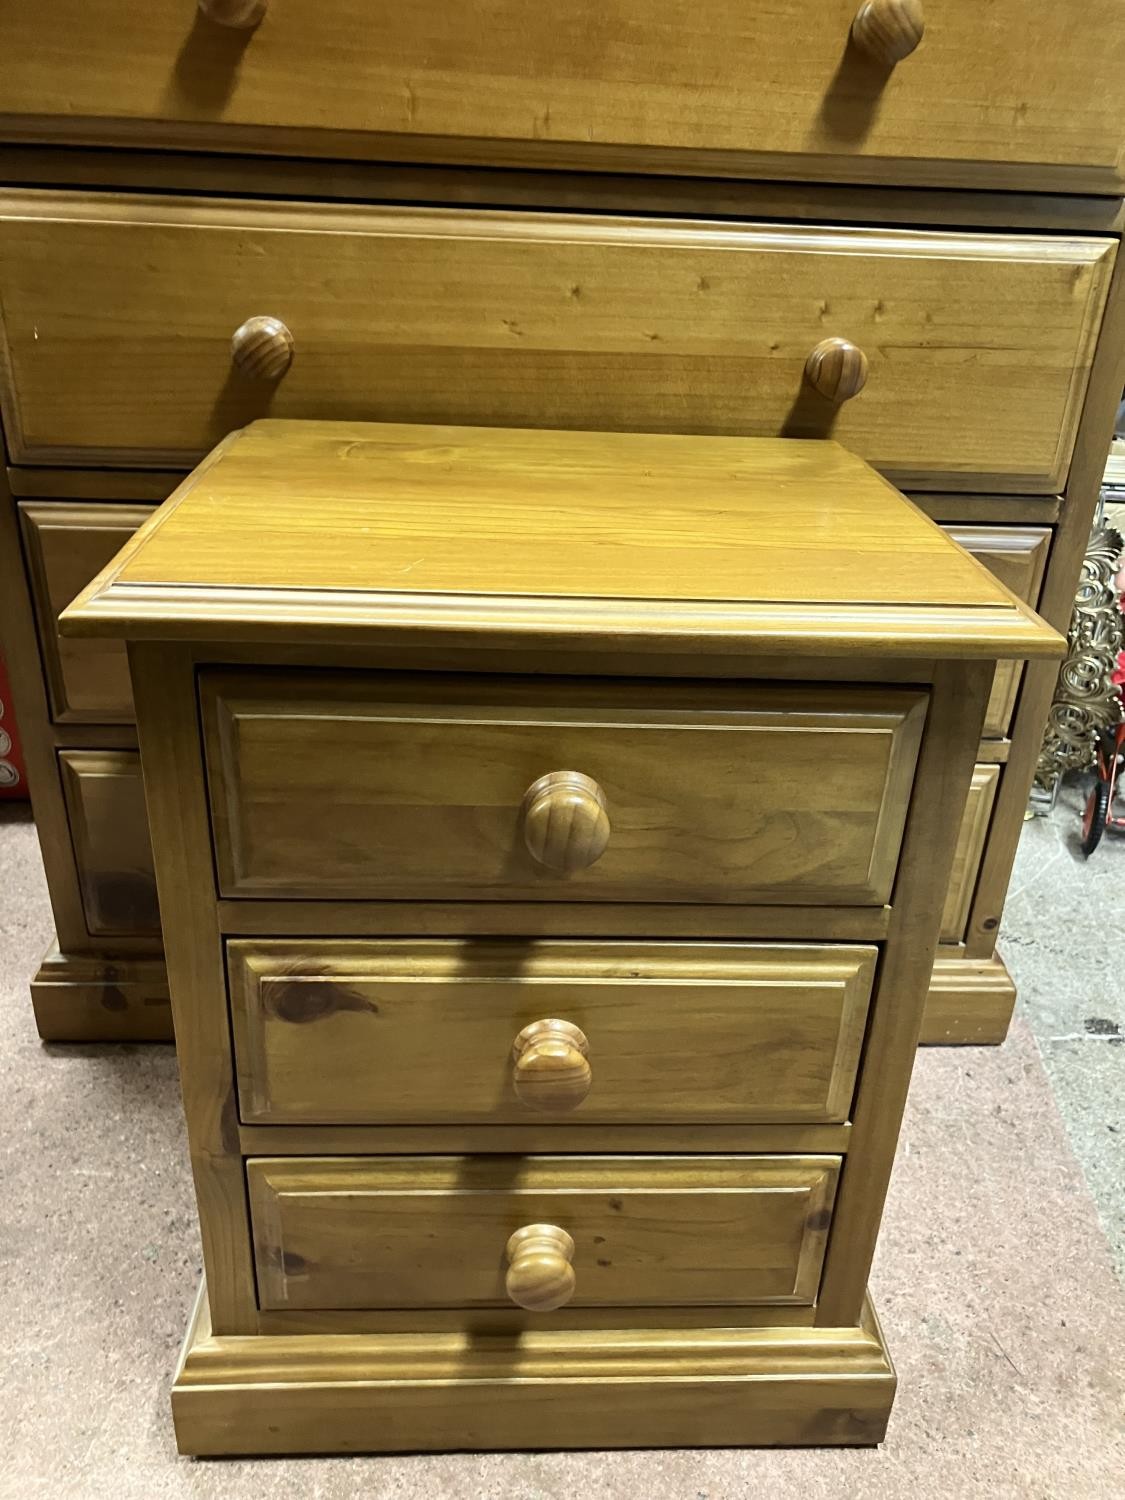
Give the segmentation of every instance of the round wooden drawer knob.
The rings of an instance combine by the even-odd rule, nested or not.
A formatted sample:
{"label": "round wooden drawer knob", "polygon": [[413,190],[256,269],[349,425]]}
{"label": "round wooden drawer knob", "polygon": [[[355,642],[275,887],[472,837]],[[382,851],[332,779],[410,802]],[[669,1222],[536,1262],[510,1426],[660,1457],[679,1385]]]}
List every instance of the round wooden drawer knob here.
{"label": "round wooden drawer knob", "polygon": [[592,1081],[592,1070],[588,1058],[589,1045],[586,1037],[579,1027],[565,1020],[545,1019],[529,1024],[516,1037],[512,1050],[514,1091],[522,1103],[533,1109],[554,1112],[574,1109],[587,1097]]}
{"label": "round wooden drawer knob", "polygon": [[559,1308],[570,1300],[575,1291],[576,1277],[571,1263],[574,1253],[574,1243],[569,1234],[554,1225],[532,1224],[515,1231],[507,1242],[506,1252],[509,1264],[506,1276],[506,1289],[509,1297],[517,1305],[530,1311],[549,1311]]}
{"label": "round wooden drawer knob", "polygon": [[840,403],[856,396],[865,386],[868,374],[868,361],[863,351],[849,340],[839,337],[830,337],[818,343],[807,358],[805,369],[806,378],[819,393],[829,401]]}
{"label": "round wooden drawer knob", "polygon": [[257,316],[249,319],[236,330],[231,340],[231,352],[233,363],[240,372],[249,377],[265,381],[277,381],[289,368],[293,359],[294,340],[290,330],[279,319],[268,316]]}
{"label": "round wooden drawer knob", "polygon": [[857,46],[876,61],[889,68],[906,58],[919,46],[924,34],[924,20],[921,0],[864,0],[853,21],[852,36]]}
{"label": "round wooden drawer knob", "polygon": [[249,29],[258,25],[265,13],[267,6],[267,0],[198,0],[199,11],[206,19],[216,24],[235,29]]}
{"label": "round wooden drawer knob", "polygon": [[560,873],[570,873],[592,866],[605,851],[611,833],[604,793],[595,781],[582,773],[571,771],[556,771],[539,778],[526,792],[523,804],[523,824],[526,847],[537,862]]}

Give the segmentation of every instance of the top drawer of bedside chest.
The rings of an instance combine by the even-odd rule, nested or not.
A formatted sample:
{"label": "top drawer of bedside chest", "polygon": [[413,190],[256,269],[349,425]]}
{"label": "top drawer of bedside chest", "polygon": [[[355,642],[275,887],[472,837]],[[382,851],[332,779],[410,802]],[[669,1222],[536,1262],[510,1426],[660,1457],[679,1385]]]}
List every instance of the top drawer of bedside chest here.
{"label": "top drawer of bedside chest", "polygon": [[[196,0],[44,0],[5,6],[0,31],[0,103],[9,135],[298,154],[518,162],[650,170],[1105,192],[1120,191],[1123,35],[1120,0],[923,0],[877,0],[890,12],[925,14],[921,44],[894,67],[849,39],[861,0],[612,0],[489,0],[416,0],[405,7],[378,0],[268,0],[256,30],[238,30],[207,20],[211,10],[238,11],[238,4]],[[919,35],[909,16],[897,25],[881,28],[907,44]]]}
{"label": "top drawer of bedside chest", "polygon": [[905,689],[808,686],[788,688],[569,680],[224,672],[205,673],[200,685],[219,886],[224,896],[353,899],[742,902],[873,905],[890,898],[926,703],[925,694]]}
{"label": "top drawer of bedside chest", "polygon": [[[1111,239],[841,229],[430,210],[300,208],[14,194],[0,202],[0,302],[8,377],[2,391],[10,451],[15,462],[191,464],[232,429],[264,416],[775,436],[832,436],[904,485],[998,491],[1056,490],[1065,479],[1115,250]],[[870,361],[867,385],[854,399],[835,404],[804,379],[808,356],[828,336],[852,340]],[[249,373],[232,366],[231,336],[250,318],[280,318],[292,337],[292,365]]]}

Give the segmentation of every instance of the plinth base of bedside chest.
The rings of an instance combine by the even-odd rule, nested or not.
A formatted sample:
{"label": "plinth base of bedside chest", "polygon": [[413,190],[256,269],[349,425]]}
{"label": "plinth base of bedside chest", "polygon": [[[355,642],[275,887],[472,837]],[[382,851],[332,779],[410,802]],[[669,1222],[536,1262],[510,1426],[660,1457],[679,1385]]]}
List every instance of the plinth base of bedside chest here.
{"label": "plinth base of bedside chest", "polygon": [[897,1380],[870,1303],[858,1328],[776,1327],[535,1332],[519,1336],[456,1334],[336,1334],[217,1336],[211,1333],[205,1286],[199,1296],[173,1387],[172,1406],[179,1450],[197,1456],[357,1452],[801,1445],[875,1445],[884,1437]]}
{"label": "plinth base of bedside chest", "polygon": [[162,957],[119,956],[111,954],[66,954],[53,945],[44,957],[30,985],[33,1008],[39,1035],[46,1042],[161,1042],[174,1040],[165,964]]}
{"label": "plinth base of bedside chest", "polygon": [[1017,993],[1015,984],[1002,959],[996,953],[986,959],[973,959],[962,956],[943,957],[940,948],[931,978],[920,1038],[922,1044],[957,1044],[998,1045],[1005,1040],[1012,1017]]}

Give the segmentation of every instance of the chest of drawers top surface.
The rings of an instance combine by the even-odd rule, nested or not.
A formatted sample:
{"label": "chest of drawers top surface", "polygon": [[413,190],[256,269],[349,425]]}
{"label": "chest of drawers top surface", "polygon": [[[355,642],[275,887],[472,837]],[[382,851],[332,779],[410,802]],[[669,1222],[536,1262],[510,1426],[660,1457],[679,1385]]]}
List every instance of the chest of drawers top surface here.
{"label": "chest of drawers top surface", "polygon": [[833,442],[303,422],[263,421],[231,434],[61,617],[62,632],[144,639],[370,641],[373,635],[419,643],[525,644],[561,637],[598,651],[628,643],[639,648],[834,656],[863,644],[875,651],[921,658],[1058,654],[1059,639],[995,579],[863,462]]}
{"label": "chest of drawers top surface", "polygon": [[777,0],[751,5],[722,0],[686,7],[674,0],[553,1],[532,7],[518,0],[425,0],[408,8],[341,0],[154,0],[147,4],[48,0],[39,6],[9,6],[0,26],[0,126],[8,136],[313,155],[598,166],[953,185],[1120,191],[1125,30],[1116,0],[990,0]]}

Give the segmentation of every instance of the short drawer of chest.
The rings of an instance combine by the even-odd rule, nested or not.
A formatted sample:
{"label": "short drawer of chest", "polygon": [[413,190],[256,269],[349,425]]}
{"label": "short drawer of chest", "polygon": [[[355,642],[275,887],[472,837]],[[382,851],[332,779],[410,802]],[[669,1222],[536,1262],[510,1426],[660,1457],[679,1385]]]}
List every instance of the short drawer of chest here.
{"label": "short drawer of chest", "polygon": [[152,847],[146,814],[140,758],[136,750],[75,748],[58,751],[58,766],[86,924],[92,935],[159,935],[160,925]]}
{"label": "short drawer of chest", "polygon": [[394,900],[500,900],[882,905],[890,898],[926,709],[926,693],[911,689],[569,679],[213,671],[200,680],[219,890],[228,897]]}
{"label": "short drawer of chest", "polygon": [[[1034,608],[1037,604],[1051,546],[1052,532],[1046,527],[955,525],[943,528],[962,546],[979,560],[1019,598]],[[1009,732],[1023,672],[1023,662],[1003,661],[998,663],[984,721],[983,734],[984,738],[1001,738]]]}
{"label": "short drawer of chest", "polygon": [[134,715],[126,651],[123,642],[107,640],[74,640],[60,636],[57,624],[58,615],[90,582],[152,513],[152,507],[112,503],[23,501],[18,508],[52,717],[56,722],[132,723]]}
{"label": "short drawer of chest", "polygon": [[568,1119],[580,1124],[835,1123],[848,1118],[878,950],[859,945],[508,941],[327,940],[231,941],[228,959],[241,1115],[247,1123],[330,1125],[522,1124]]}
{"label": "short drawer of chest", "polygon": [[417,1308],[521,1306],[537,1312],[568,1303],[575,1307],[808,1304],[815,1300],[841,1163],[835,1156],[542,1156],[250,1159],[247,1171],[260,1307],[264,1310]]}

